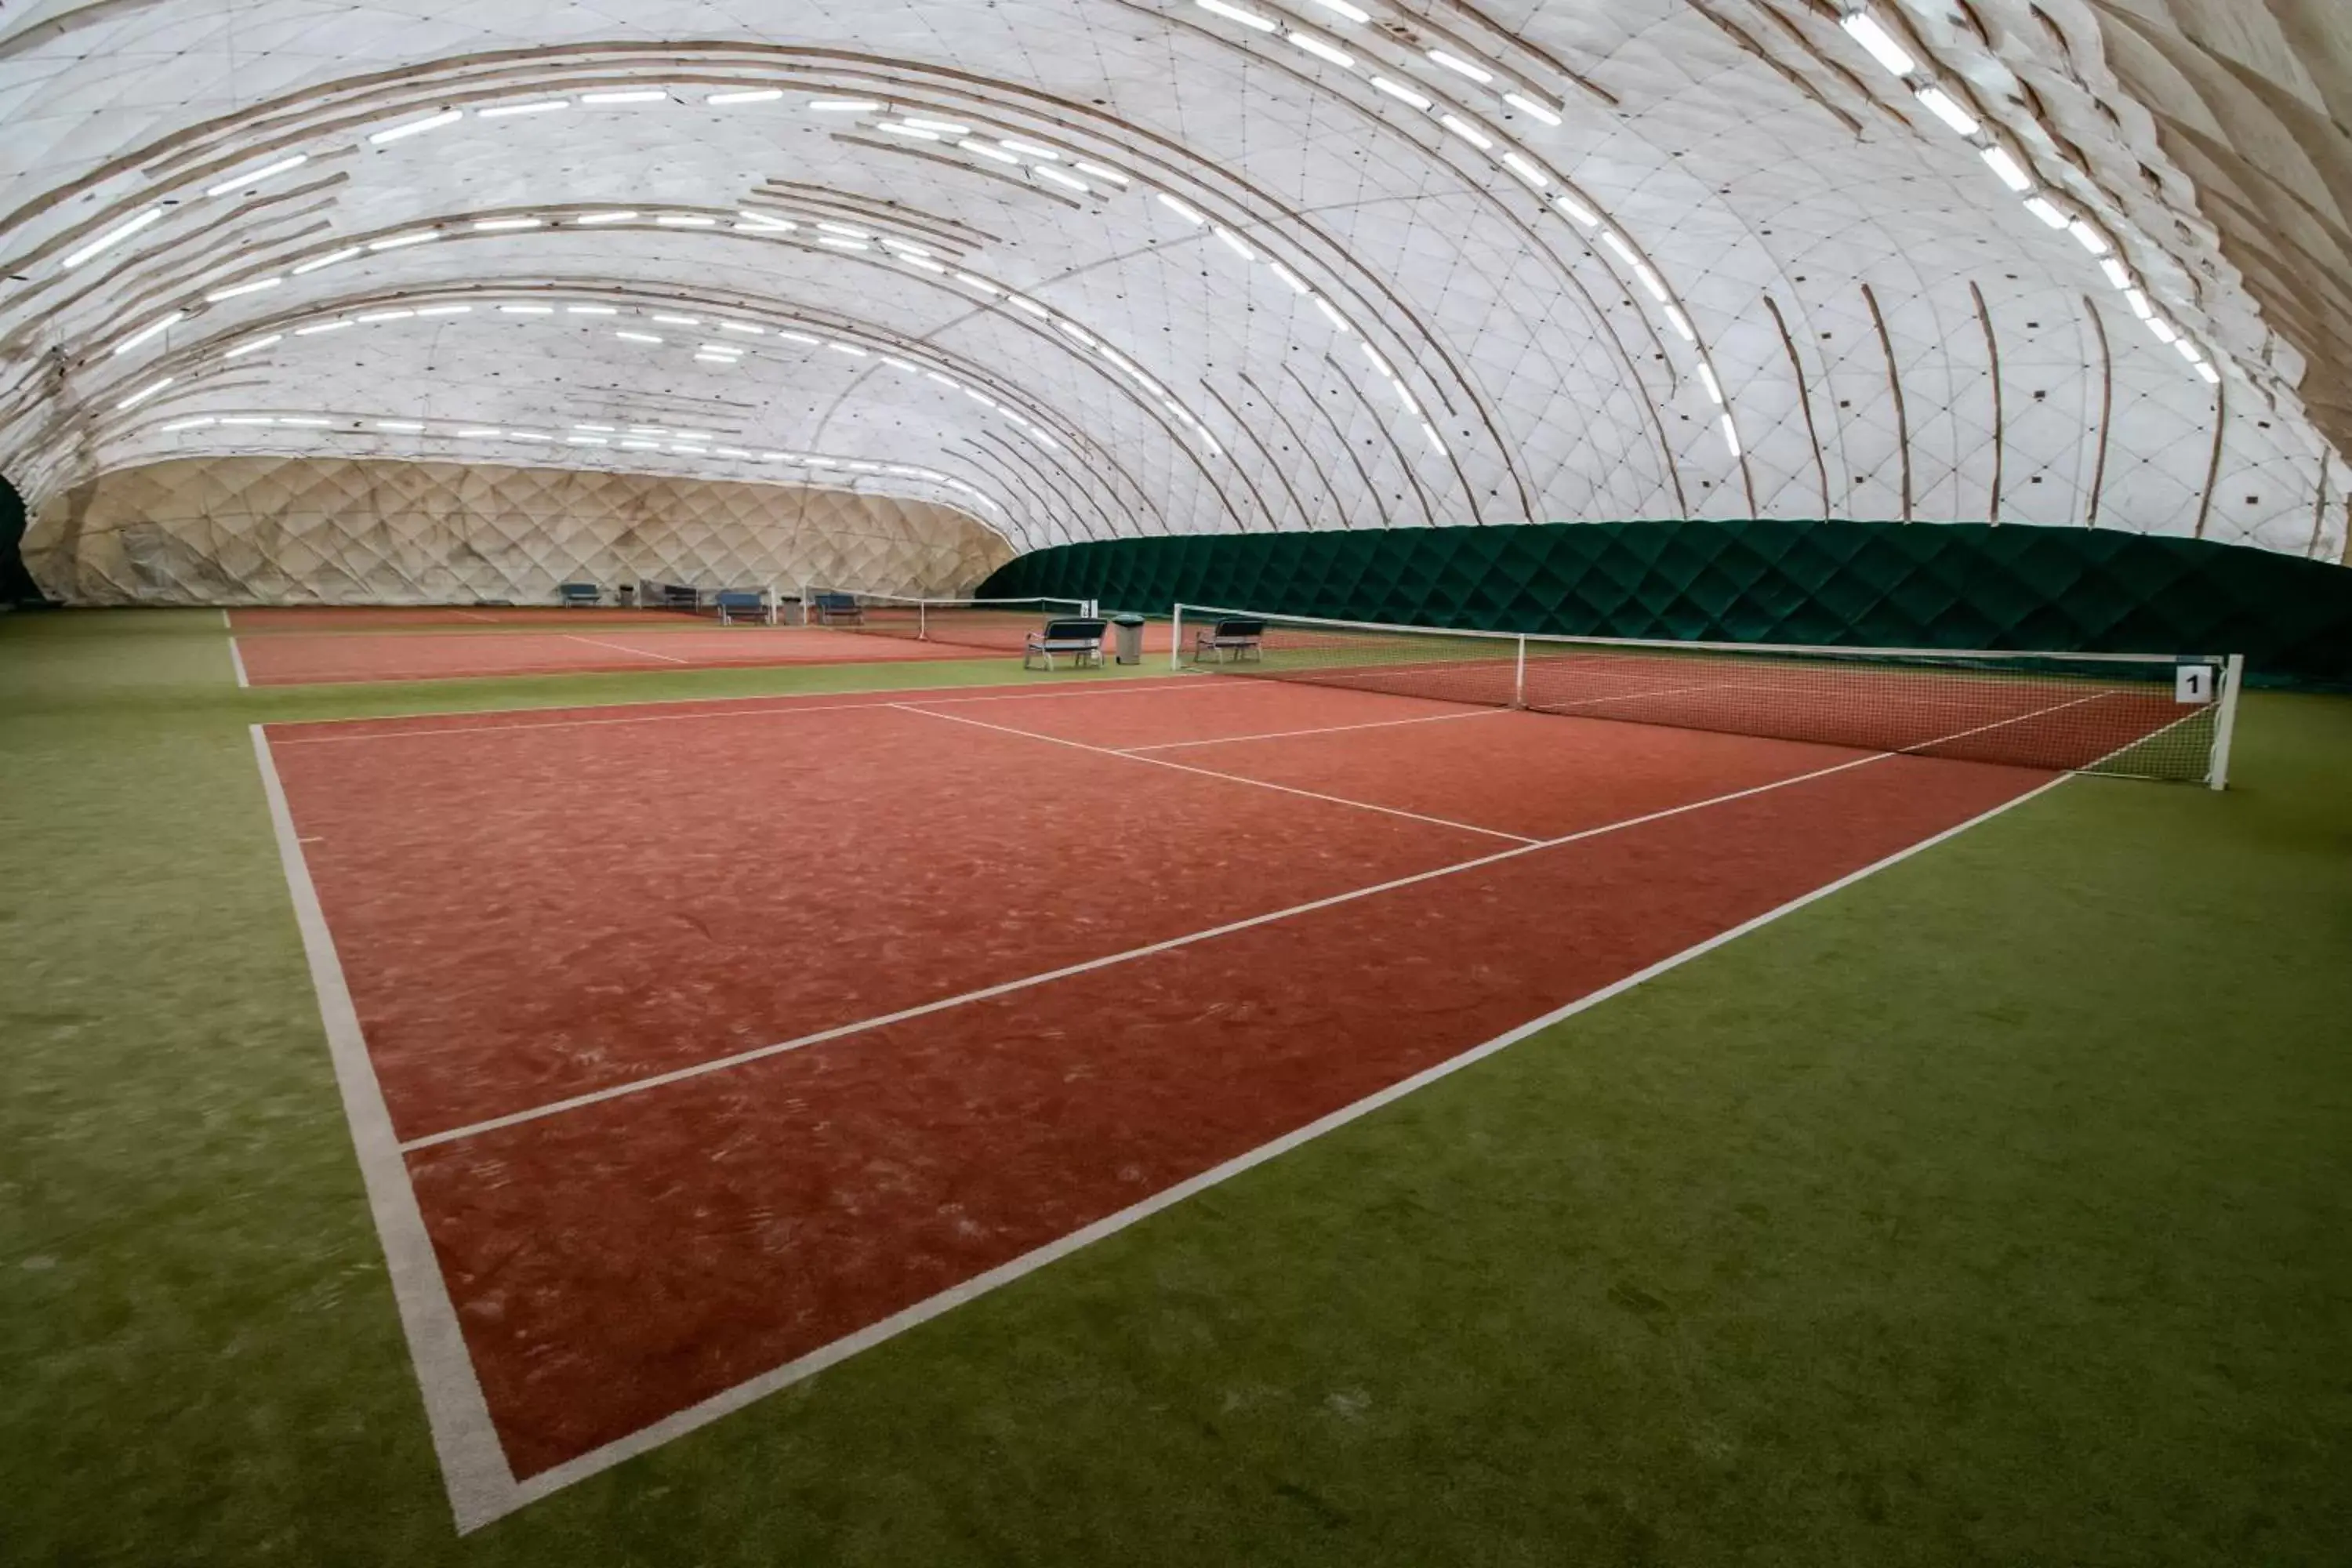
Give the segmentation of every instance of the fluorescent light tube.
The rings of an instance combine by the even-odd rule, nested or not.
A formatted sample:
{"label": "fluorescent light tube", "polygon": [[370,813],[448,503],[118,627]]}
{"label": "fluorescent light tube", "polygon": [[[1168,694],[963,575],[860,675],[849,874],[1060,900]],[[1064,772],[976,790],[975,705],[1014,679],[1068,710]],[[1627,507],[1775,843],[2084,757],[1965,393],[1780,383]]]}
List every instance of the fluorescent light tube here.
{"label": "fluorescent light tube", "polygon": [[1205,216],[1181,200],[1164,192],[1156,192],[1155,195],[1160,203],[1186,221],[1197,226],[1206,223]]}
{"label": "fluorescent light tube", "polygon": [[1255,254],[1239,237],[1222,226],[1212,226],[1212,233],[1244,262],[1256,260]]}
{"label": "fluorescent light tube", "polygon": [[1439,116],[1441,124],[1482,151],[1491,150],[1494,144],[1493,139],[1481,130],[1461,117],[1451,113],[1444,113]]}
{"label": "fluorescent light tube", "polygon": [[300,276],[337,264],[361,255],[362,247],[352,246],[336,250],[293,266],[289,270],[290,275]]}
{"label": "fluorescent light tube", "polygon": [[1335,44],[1314,34],[1294,30],[1286,35],[1289,42],[1303,51],[1343,68],[1353,70],[1356,64],[1355,58]]}
{"label": "fluorescent light tube", "polygon": [[535,217],[509,217],[474,221],[470,226],[477,232],[494,232],[538,228],[542,221]]}
{"label": "fluorescent light tube", "polygon": [[1259,32],[1273,33],[1277,26],[1273,20],[1223,0],[1196,0],[1200,7],[1217,15],[1240,23]]}
{"label": "fluorescent light tube", "polygon": [[88,244],[64,257],[61,265],[65,269],[72,269],[160,220],[164,215],[163,207],[154,206],[105,232]]}
{"label": "fluorescent light tube", "polygon": [[394,142],[453,123],[464,118],[464,110],[451,110],[372,133],[368,139],[372,143],[382,144]]}
{"label": "fluorescent light tube", "polygon": [[1918,102],[1960,136],[1975,136],[1982,128],[1980,122],[1952,96],[1937,86],[1921,88],[1915,95]]}
{"label": "fluorescent light tube", "polygon": [[670,95],[667,89],[627,89],[622,90],[583,93],[579,101],[585,105],[603,106],[667,100]]}
{"label": "fluorescent light tube", "polygon": [[2033,189],[2033,182],[2012,154],[2004,147],[1997,145],[1982,149],[1980,154],[1987,164],[2002,183],[2014,192],[2023,194]]}
{"label": "fluorescent light tube", "polygon": [[1375,75],[1369,79],[1375,89],[1412,107],[1425,111],[1433,108],[1433,100],[1412,89],[1385,78]]}
{"label": "fluorescent light tube", "polygon": [[1600,222],[1599,215],[1573,197],[1563,195],[1553,197],[1553,205],[1563,214],[1587,228],[1597,226]]}
{"label": "fluorescent light tube", "polygon": [[659,226],[680,228],[707,228],[715,226],[718,220],[708,216],[665,214],[656,216],[654,221]]}
{"label": "fluorescent light tube", "polygon": [[223,357],[232,359],[268,347],[281,341],[284,333],[271,333],[260,338],[244,342],[226,350]]}
{"label": "fluorescent light tube", "polygon": [[592,226],[635,220],[639,215],[635,210],[619,210],[580,215],[572,220],[578,226]]}
{"label": "fluorescent light tube", "polygon": [[1547,126],[1557,127],[1562,123],[1562,117],[1559,112],[1522,93],[1508,91],[1501,95],[1506,103],[1527,113]]}
{"label": "fluorescent light tube", "polygon": [[279,286],[284,280],[283,276],[272,276],[208,292],[204,297],[207,303],[216,303],[261,291]]}
{"label": "fluorescent light tube", "polygon": [[1876,20],[1865,13],[1857,11],[1841,17],[1840,25],[1885,68],[1896,76],[1907,76],[1916,69],[1916,62]]}
{"label": "fluorescent light tube", "polygon": [[2036,195],[2027,198],[2023,205],[2028,211],[2040,221],[2052,229],[2065,229],[2071,221],[2066,214],[2045,197]]}
{"label": "fluorescent light tube", "polygon": [[343,330],[356,324],[349,319],[340,319],[295,329],[294,336],[323,335]]}
{"label": "fluorescent light tube", "polygon": [[152,382],[118,401],[115,405],[117,410],[128,410],[147,400],[173,384],[175,377],[164,376]]}
{"label": "fluorescent light tube", "polygon": [[782,89],[760,89],[726,91],[706,95],[705,104],[715,106],[727,106],[778,100],[784,95]]}
{"label": "fluorescent light tube", "polygon": [[236,175],[205,190],[206,197],[218,197],[231,194],[244,187],[275,176],[301,165],[308,161],[308,154],[296,153],[247,173]]}
{"label": "fluorescent light tube", "polygon": [[827,113],[866,113],[879,110],[882,107],[879,101],[867,100],[814,100],[805,106],[810,111]]}
{"label": "fluorescent light tube", "polygon": [[614,335],[618,340],[639,343],[658,345],[664,342],[662,338],[654,334],[624,330],[615,331]]}
{"label": "fluorescent light tube", "polygon": [[558,99],[520,103],[498,105],[477,110],[478,115],[484,119],[492,119],[537,114],[567,109],[571,106],[568,100]]}
{"label": "fluorescent light tube", "polygon": [[438,230],[424,229],[394,236],[379,240],[368,242],[365,247],[371,252],[381,252],[400,249],[436,240],[440,236]]}
{"label": "fluorescent light tube", "polygon": [[1494,80],[1493,73],[1475,64],[1442,49],[1431,49],[1426,52],[1427,57],[1433,63],[1483,85],[1489,84]]}
{"label": "fluorescent light tube", "polygon": [[1549,176],[1530,161],[1518,153],[1506,153],[1501,159],[1503,165],[1536,190],[1547,189],[1550,182]]}

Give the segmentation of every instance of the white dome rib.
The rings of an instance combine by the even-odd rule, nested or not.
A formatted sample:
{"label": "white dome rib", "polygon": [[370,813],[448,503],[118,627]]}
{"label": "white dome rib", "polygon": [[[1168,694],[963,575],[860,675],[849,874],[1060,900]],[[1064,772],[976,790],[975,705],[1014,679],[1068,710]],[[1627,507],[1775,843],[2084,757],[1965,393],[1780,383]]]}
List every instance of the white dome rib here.
{"label": "white dome rib", "polygon": [[856,7],[655,3],[614,17],[547,3],[320,6],[306,0],[103,0],[37,6],[0,40],[0,465],[33,503],[101,472],[164,458],[265,450],[511,462],[732,479],[825,469],[863,488],[958,506],[1022,548],[1126,536],[1614,518],[1817,516],[2031,522],[2189,535],[2336,560],[2345,551],[2345,468],[2299,398],[2305,362],[2267,322],[2277,268],[2249,286],[2152,113],[2108,68],[2097,15],[2080,0],[1844,6],[1678,1],[876,0]]}

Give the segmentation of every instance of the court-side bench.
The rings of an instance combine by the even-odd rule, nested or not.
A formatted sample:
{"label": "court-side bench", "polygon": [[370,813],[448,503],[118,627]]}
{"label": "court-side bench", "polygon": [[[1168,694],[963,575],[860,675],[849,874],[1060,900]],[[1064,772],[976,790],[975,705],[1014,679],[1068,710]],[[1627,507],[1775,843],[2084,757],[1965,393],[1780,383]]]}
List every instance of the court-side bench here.
{"label": "court-side bench", "polygon": [[1052,670],[1056,655],[1069,658],[1076,667],[1083,667],[1090,661],[1097,668],[1103,665],[1103,643],[1108,624],[1103,619],[1074,618],[1051,620],[1043,629],[1029,633],[1024,646],[1024,669],[1035,668],[1032,659],[1043,657],[1045,669]]}
{"label": "court-side bench", "polygon": [[1211,628],[1197,632],[1194,639],[1193,655],[1195,661],[1237,662],[1245,658],[1262,660],[1265,623],[1263,619],[1230,617],[1218,620]]}

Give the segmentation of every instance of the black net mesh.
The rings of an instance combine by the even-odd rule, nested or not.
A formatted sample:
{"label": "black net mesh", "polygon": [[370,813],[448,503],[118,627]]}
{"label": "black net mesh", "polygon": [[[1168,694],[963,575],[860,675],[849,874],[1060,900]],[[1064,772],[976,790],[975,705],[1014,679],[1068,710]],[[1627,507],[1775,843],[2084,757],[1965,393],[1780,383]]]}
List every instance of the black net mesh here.
{"label": "black net mesh", "polygon": [[2224,704],[2226,658],[1775,647],[1768,646],[1643,644],[1367,626],[1182,606],[1179,657],[1189,665],[1242,678],[1286,680],[1446,701],[2063,771],[2210,783]]}

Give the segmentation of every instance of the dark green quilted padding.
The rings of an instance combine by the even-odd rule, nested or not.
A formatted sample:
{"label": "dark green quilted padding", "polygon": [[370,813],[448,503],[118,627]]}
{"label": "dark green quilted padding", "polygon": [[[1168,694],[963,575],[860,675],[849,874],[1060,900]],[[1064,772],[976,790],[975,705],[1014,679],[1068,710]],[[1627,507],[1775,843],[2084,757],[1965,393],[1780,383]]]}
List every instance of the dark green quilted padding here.
{"label": "dark green quilted padding", "polygon": [[1633,637],[1874,646],[2247,655],[2254,672],[2269,680],[2352,688],[2352,570],[2242,547],[2113,532],[2014,526],[1752,521],[1561,524],[1125,540],[1059,547],[1018,557],[990,578],[983,594],[1091,596],[1106,606],[1163,614],[1177,601],[1380,622]]}

